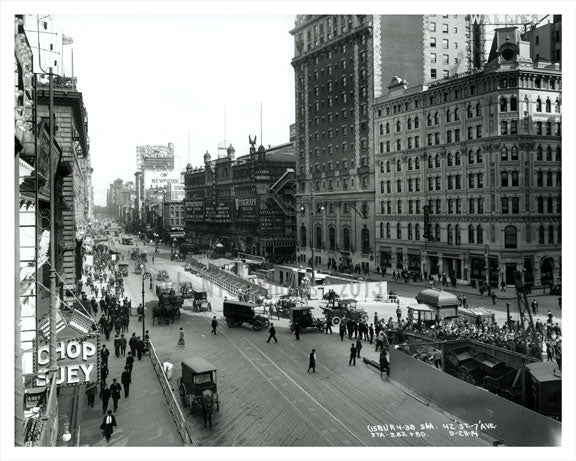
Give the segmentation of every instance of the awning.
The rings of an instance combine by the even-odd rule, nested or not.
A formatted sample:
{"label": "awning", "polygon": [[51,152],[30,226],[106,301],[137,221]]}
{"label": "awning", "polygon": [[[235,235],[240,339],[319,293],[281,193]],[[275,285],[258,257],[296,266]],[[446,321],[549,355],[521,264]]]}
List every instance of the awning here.
{"label": "awning", "polygon": [[436,309],[426,304],[420,303],[416,303],[418,304],[409,305],[408,308],[413,310],[416,311],[421,311],[436,312]]}

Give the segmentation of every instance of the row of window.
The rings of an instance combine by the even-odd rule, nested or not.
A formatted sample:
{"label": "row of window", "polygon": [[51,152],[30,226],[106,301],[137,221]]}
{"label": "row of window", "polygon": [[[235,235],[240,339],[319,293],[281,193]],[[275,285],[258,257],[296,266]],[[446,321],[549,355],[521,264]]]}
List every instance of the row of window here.
{"label": "row of window", "polygon": [[[332,250],[355,251],[351,244],[351,230],[349,226],[343,226],[341,230],[341,248],[338,248],[336,236],[336,228],[333,226],[328,226],[328,249]],[[361,245],[361,252],[367,255],[370,251],[370,232],[366,227],[360,231]],[[314,240],[310,242],[310,245],[314,245],[314,247],[320,249],[324,247],[323,231],[322,226],[318,225],[314,229],[315,233]],[[307,234],[307,228],[303,224],[300,228],[300,246],[305,247],[308,245]]]}

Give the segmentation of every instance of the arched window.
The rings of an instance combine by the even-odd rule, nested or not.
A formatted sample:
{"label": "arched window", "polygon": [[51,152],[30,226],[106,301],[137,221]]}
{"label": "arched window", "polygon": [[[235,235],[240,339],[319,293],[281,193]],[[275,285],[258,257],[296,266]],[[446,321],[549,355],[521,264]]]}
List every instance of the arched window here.
{"label": "arched window", "polygon": [[379,226],[380,228],[380,238],[384,238],[385,234],[384,229],[384,224],[382,221]]}
{"label": "arched window", "polygon": [[336,230],[334,227],[330,227],[329,230],[329,248],[332,250],[334,250],[336,246]]}
{"label": "arched window", "polygon": [[435,167],[440,167],[440,158],[438,154],[435,157]]}
{"label": "arched window", "polygon": [[363,228],[361,232],[361,253],[366,255],[370,253],[370,233],[369,229],[365,228]]}
{"label": "arched window", "polygon": [[416,157],[415,160],[415,169],[418,170],[420,169],[420,164],[419,157]]}
{"label": "arched window", "polygon": [[478,244],[482,244],[483,242],[483,227],[480,225],[478,225],[477,228],[477,242]]}
{"label": "arched window", "polygon": [[551,113],[551,102],[548,98],[545,103],[545,111],[549,113],[550,111]]}
{"label": "arched window", "polygon": [[560,112],[560,104],[559,99],[556,99],[555,102],[555,112],[558,113]]}
{"label": "arched window", "polygon": [[420,226],[417,222],[415,225],[415,238],[416,240],[420,240]]}
{"label": "arched window", "polygon": [[399,120],[396,123],[396,132],[400,132],[401,130],[401,124]]}
{"label": "arched window", "polygon": [[518,108],[517,103],[517,98],[515,97],[511,97],[510,102],[510,111],[517,111]]}
{"label": "arched window", "polygon": [[476,162],[478,163],[482,163],[483,161],[482,150],[480,149],[478,149],[476,153]]}
{"label": "arched window", "polygon": [[474,152],[471,150],[469,150],[468,153],[468,164],[474,164]]}
{"label": "arched window", "polygon": [[447,166],[452,166],[453,164],[453,160],[452,153],[449,152],[447,155]]}
{"label": "arched window", "polygon": [[505,233],[504,237],[505,243],[505,248],[517,248],[517,228],[514,226],[510,225],[505,228]]}
{"label": "arched window", "polygon": [[407,123],[407,127],[408,129],[412,129],[412,119],[410,118],[408,118]]}
{"label": "arched window", "polygon": [[412,224],[410,223],[409,222],[407,227],[408,233],[408,240],[412,240],[413,238],[412,228]]}
{"label": "arched window", "polygon": [[558,147],[556,149],[556,161],[561,161],[561,149],[562,148]]}
{"label": "arched window", "polygon": [[445,117],[446,115],[446,122],[451,122],[451,113],[450,109],[447,109],[446,112]]}
{"label": "arched window", "polygon": [[518,148],[515,146],[514,145],[511,149],[511,160],[518,160]]}
{"label": "arched window", "polygon": [[415,117],[414,122],[414,128],[419,128],[419,118],[417,117]]}
{"label": "arched window", "polygon": [[448,224],[447,229],[447,243],[452,246],[453,242],[452,226],[449,224]]}
{"label": "arched window", "polygon": [[379,129],[380,135],[383,135],[384,133],[384,127],[382,123],[379,125]]}
{"label": "arched window", "polygon": [[508,187],[508,172],[506,171],[502,171],[501,174],[501,186],[504,187]]}
{"label": "arched window", "polygon": [[396,163],[397,169],[397,171],[401,171],[402,169],[401,165],[401,161],[399,158]]}
{"label": "arched window", "polygon": [[428,114],[427,119],[427,126],[431,126],[432,124],[432,115],[430,114]]}
{"label": "arched window", "polygon": [[380,172],[383,173],[384,173],[384,162],[380,162]]}
{"label": "arched window", "polygon": [[546,161],[552,161],[552,150],[550,146],[548,146],[546,150]]}
{"label": "arched window", "polygon": [[457,151],[455,154],[455,165],[460,165],[461,163],[461,157],[459,152]]}
{"label": "arched window", "polygon": [[402,238],[401,226],[399,222],[397,225],[397,239],[401,240]]}
{"label": "arched window", "polygon": [[537,159],[538,161],[542,161],[543,159],[543,150],[541,146],[539,145],[537,148]]}
{"label": "arched window", "polygon": [[459,110],[460,109],[456,108],[454,110],[454,120],[457,121],[459,120]]}
{"label": "arched window", "polygon": [[468,242],[470,243],[474,243],[474,227],[471,225],[469,225],[468,230]]}
{"label": "arched window", "polygon": [[548,228],[548,244],[553,244],[554,242],[554,228],[551,224]]}
{"label": "arched window", "polygon": [[545,230],[543,225],[542,225],[540,226],[539,227],[539,244],[544,244],[545,242]]}
{"label": "arched window", "polygon": [[387,223],[386,226],[386,238],[391,238],[391,228],[390,223]]}
{"label": "arched window", "polygon": [[345,226],[342,230],[342,242],[343,250],[346,251],[350,251],[350,228]]}
{"label": "arched window", "polygon": [[390,173],[391,172],[391,168],[390,161],[387,161],[386,164],[386,172]]}
{"label": "arched window", "polygon": [[476,108],[476,116],[481,116],[481,104],[479,103],[477,103]]}
{"label": "arched window", "polygon": [[460,245],[461,243],[461,236],[460,227],[459,225],[455,225],[455,245]]}
{"label": "arched window", "polygon": [[434,122],[435,124],[439,124],[439,116],[437,111],[434,115]]}
{"label": "arched window", "polygon": [[386,134],[390,134],[390,124],[388,123],[386,123]]}
{"label": "arched window", "polygon": [[561,243],[562,241],[562,234],[561,225],[559,225],[557,229],[557,243]]}
{"label": "arched window", "polygon": [[467,118],[472,118],[473,116],[473,110],[471,105],[468,105],[467,108]]}
{"label": "arched window", "polygon": [[430,154],[428,157],[428,168],[433,168],[433,160],[434,160],[432,156]]}
{"label": "arched window", "polygon": [[300,229],[300,246],[304,248],[306,248],[307,244],[307,241],[306,228],[303,224]]}
{"label": "arched window", "polygon": [[507,161],[508,159],[508,148],[504,146],[504,147],[501,148],[501,161]]}
{"label": "arched window", "polygon": [[408,170],[412,170],[412,158],[408,158]]}
{"label": "arched window", "polygon": [[507,99],[503,97],[500,101],[500,111],[502,112],[506,112],[508,104],[507,103]]}
{"label": "arched window", "polygon": [[323,244],[322,243],[322,228],[321,226],[317,226],[315,230],[315,248],[322,248]]}
{"label": "arched window", "polygon": [[542,110],[542,103],[539,97],[536,101],[536,112],[541,112]]}

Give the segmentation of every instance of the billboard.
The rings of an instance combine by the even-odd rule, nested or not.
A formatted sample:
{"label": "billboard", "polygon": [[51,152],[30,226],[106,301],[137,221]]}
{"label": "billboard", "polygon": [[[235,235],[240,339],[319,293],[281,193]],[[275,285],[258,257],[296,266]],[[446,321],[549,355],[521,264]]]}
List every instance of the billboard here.
{"label": "billboard", "polygon": [[146,170],[145,170],[143,175],[144,177],[144,186],[145,190],[153,188],[161,188],[165,187],[169,184],[181,184],[180,173],[176,171]]}
{"label": "billboard", "polygon": [[174,144],[169,142],[167,146],[153,145],[137,146],[137,166],[139,170],[146,170],[150,169],[155,170],[170,170],[174,169]]}

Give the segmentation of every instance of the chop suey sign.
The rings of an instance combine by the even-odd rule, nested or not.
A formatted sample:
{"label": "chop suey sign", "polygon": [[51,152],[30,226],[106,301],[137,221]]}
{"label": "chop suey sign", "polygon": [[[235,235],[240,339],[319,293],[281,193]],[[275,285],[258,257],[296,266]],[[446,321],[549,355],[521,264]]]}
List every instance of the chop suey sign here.
{"label": "chop suey sign", "polygon": [[[58,369],[57,378],[57,385],[71,385],[82,384],[88,381],[97,382],[98,366],[97,354],[98,348],[96,339],[69,339],[59,341],[56,348]],[[37,385],[41,386],[46,384],[46,370],[50,362],[50,356],[49,345],[39,347],[37,355],[38,370],[37,375]]]}

